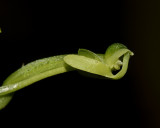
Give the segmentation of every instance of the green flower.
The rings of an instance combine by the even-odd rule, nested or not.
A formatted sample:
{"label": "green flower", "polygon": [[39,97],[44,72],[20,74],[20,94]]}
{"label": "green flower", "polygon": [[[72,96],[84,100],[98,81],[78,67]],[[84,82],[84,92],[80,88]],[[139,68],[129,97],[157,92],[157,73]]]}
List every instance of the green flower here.
{"label": "green flower", "polygon": [[22,67],[13,73],[4,81],[2,86],[0,88],[0,110],[2,109],[9,103],[13,96],[14,92],[34,83],[45,78],[56,75],[62,73],[75,70],[81,70],[86,72],[89,73],[101,76],[105,78],[112,79],[116,80],[122,78],[125,74],[127,70],[130,57],[134,54],[127,47],[122,44],[118,43],[115,43],[110,46],[106,50],[105,54],[97,54],[88,50],[84,49],[80,49],[78,50],[78,54],[74,54],[60,55],[46,58],[37,60],[26,65]]}

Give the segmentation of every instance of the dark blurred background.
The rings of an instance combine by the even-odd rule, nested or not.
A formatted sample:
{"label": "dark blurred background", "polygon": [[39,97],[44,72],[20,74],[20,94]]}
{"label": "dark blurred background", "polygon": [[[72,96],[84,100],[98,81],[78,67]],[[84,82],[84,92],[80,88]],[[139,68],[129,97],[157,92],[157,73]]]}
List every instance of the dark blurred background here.
{"label": "dark blurred background", "polygon": [[[17,92],[9,105],[4,110],[0,112],[1,117],[3,117],[2,121],[10,116],[12,121],[16,115],[22,121],[27,118],[28,123],[33,122],[43,124],[44,119],[48,120],[47,124],[52,125],[81,126],[89,126],[91,125],[101,127],[100,125],[111,127],[115,127],[120,126],[128,128],[160,128],[160,91],[159,62],[160,20],[160,3],[158,0],[152,1],[140,0],[115,0],[104,2],[62,2],[42,1],[34,2],[30,0],[16,0],[12,1],[6,0],[0,0],[0,26],[2,29],[2,34],[0,34],[0,55],[1,59],[0,68],[0,78],[1,83],[11,73],[21,67],[23,63],[26,64],[37,59],[61,54],[76,53],[79,48],[85,48],[98,53],[104,53],[107,47],[111,44],[117,42],[122,43],[135,53],[135,56],[131,57],[127,74],[122,79],[117,81],[88,78],[80,75],[76,72],[72,72],[55,76],[50,78],[45,79]],[[50,123],[49,119],[53,120]]]}

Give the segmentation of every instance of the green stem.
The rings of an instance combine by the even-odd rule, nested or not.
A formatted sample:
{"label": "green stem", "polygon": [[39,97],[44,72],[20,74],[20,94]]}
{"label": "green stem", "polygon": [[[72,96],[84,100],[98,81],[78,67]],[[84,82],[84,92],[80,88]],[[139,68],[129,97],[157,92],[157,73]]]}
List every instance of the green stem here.
{"label": "green stem", "polygon": [[61,55],[59,56],[51,57],[43,59],[38,60],[31,63],[21,68],[12,74],[5,80],[3,84],[0,88],[0,109],[4,108],[10,101],[12,99],[13,95],[13,93],[11,93],[21,89],[38,81],[48,77],[52,76],[69,71],[74,70],[74,69],[65,64],[63,59],[65,55]]}

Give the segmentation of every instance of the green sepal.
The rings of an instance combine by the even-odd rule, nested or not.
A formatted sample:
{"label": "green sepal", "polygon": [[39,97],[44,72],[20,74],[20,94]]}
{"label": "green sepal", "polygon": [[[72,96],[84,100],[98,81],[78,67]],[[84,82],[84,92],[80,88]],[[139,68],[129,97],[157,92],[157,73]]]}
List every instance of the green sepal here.
{"label": "green sepal", "polygon": [[110,70],[109,66],[108,66],[105,64],[97,60],[83,56],[79,55],[68,55],[64,57],[64,61],[69,65],[76,69],[77,69],[91,73],[103,76],[110,77],[112,76],[111,70]]}
{"label": "green sepal", "polygon": [[90,58],[103,62],[103,61],[102,57],[95,53],[89,50],[85,49],[79,49],[78,51],[78,55],[84,56]]}

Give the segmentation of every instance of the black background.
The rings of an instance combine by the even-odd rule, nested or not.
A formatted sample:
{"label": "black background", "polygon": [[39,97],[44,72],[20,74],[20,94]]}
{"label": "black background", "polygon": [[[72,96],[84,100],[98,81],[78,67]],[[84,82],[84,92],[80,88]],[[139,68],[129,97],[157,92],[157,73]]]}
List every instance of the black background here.
{"label": "black background", "polygon": [[[37,59],[61,54],[76,53],[79,48],[85,48],[98,53],[104,53],[107,47],[111,44],[117,42],[124,44],[136,54],[131,59],[127,73],[122,79],[117,81],[89,78],[81,75],[76,72],[70,72],[45,79],[17,92],[9,105],[4,110],[0,111],[1,123],[5,121],[23,122],[25,124],[53,126],[72,126],[76,127],[81,126],[90,126],[101,127],[102,124],[106,127],[112,127],[147,128],[156,128],[160,127],[160,108],[159,100],[160,96],[159,75],[159,36],[159,15],[160,11],[159,7],[160,3],[156,1],[149,2],[144,0],[138,1],[115,0],[104,2],[62,2],[42,1],[34,2],[30,0],[16,0],[12,1],[6,0],[0,0],[0,25],[2,29],[2,33],[0,36],[0,56],[1,60],[0,67],[0,78],[1,83],[10,74],[22,66],[23,63],[26,64]],[[19,125],[16,123],[13,125]]]}

